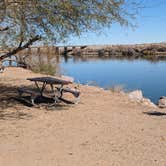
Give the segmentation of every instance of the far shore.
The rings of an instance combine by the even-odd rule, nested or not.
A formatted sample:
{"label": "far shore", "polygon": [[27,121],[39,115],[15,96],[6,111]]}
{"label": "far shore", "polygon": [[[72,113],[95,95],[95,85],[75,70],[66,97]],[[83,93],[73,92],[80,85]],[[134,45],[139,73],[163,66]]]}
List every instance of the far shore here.
{"label": "far shore", "polygon": [[24,55],[26,51],[27,54],[29,53],[36,54],[46,54],[44,55],[53,54],[62,55],[66,56],[71,55],[73,56],[86,58],[93,57],[103,57],[108,58],[106,57],[117,58],[125,58],[123,57],[130,58],[140,58],[152,60],[159,60],[166,59],[166,43],[150,43],[146,44],[132,44],[124,45],[126,44],[118,45],[92,45],[72,46],[50,46],[40,47],[40,46],[35,48],[33,47],[24,52],[23,51]]}
{"label": "far shore", "polygon": [[[98,58],[96,57],[103,58],[128,58],[135,59],[140,58],[157,61],[158,60],[166,60],[166,43],[164,42],[162,43],[154,43],[136,44],[132,44],[106,45],[76,45],[52,46],[46,46],[48,45],[42,46],[32,46],[23,50],[24,51],[18,52],[18,55],[38,55],[36,56],[46,55],[50,57],[51,55],[62,56],[69,57],[67,56],[72,56],[80,58]],[[1,54],[6,52],[8,50],[0,50]]]}
{"label": "far shore", "polygon": [[17,88],[21,86],[32,86],[32,82],[25,79],[30,77],[45,76],[22,68],[8,67],[0,75],[0,129],[1,133],[0,140],[0,165],[11,166],[23,166],[36,165],[44,166],[48,165],[71,166],[75,165],[82,166],[96,166],[121,165],[126,166],[133,165],[137,166],[144,165],[149,166],[156,165],[165,166],[166,160],[165,156],[166,154],[166,109],[162,109],[136,101],[131,101],[125,93],[103,89],[98,87],[83,85],[79,86],[81,93],[81,100],[78,104],[70,106],[65,104],[49,110],[43,107],[37,108],[27,106],[14,99],[17,95]]}

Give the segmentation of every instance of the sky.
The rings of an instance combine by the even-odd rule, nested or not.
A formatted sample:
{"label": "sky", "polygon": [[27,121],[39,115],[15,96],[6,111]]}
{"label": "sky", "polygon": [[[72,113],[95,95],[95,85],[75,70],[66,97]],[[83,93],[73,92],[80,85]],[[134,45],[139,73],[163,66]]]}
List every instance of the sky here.
{"label": "sky", "polygon": [[70,37],[66,43],[63,43],[63,45],[95,45],[124,44],[136,44],[149,43],[153,43],[166,42],[166,0],[146,0],[145,8],[141,9],[134,22],[137,26],[134,30],[130,27],[121,27],[121,26],[117,24],[113,24],[111,28],[103,28],[101,32],[99,33],[95,33],[91,32],[82,34],[80,37]]}

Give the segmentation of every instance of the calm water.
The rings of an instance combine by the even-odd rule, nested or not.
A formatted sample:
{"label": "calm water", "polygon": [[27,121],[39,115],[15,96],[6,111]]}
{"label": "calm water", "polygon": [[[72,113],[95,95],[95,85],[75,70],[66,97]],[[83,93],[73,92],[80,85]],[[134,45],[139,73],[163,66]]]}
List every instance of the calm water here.
{"label": "calm water", "polygon": [[146,60],[132,60],[134,61],[126,60],[115,60],[111,59],[103,60],[102,59],[98,60],[78,61],[74,61],[73,59],[69,59],[67,63],[63,60],[62,59],[61,66],[62,70],[64,74],[69,75],[75,78],[75,81],[85,84],[89,82],[93,81],[98,85],[102,87],[106,88],[117,85],[123,85],[126,90],[129,90],[140,89],[143,91],[143,95],[148,98],[150,98],[153,102],[157,102],[160,96],[166,96],[166,61],[151,62]]}

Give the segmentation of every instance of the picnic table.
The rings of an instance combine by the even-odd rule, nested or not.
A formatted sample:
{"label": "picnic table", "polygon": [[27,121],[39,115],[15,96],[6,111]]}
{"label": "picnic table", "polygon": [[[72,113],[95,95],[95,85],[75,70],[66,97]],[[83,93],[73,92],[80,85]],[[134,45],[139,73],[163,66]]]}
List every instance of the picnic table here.
{"label": "picnic table", "polygon": [[[18,89],[18,90],[20,97],[23,97],[23,94],[28,94],[30,97],[30,101],[32,105],[36,105],[35,100],[38,98],[42,98],[46,96],[53,100],[53,104],[51,105],[54,105],[60,102],[64,102],[68,104],[73,104],[78,103],[80,94],[80,91],[76,88],[65,87],[63,86],[71,84],[74,82],[71,80],[62,78],[50,77],[37,77],[33,78],[28,78],[26,79],[35,83],[35,90],[33,89],[25,88],[23,87]],[[77,99],[73,101],[63,98],[64,93],[70,93]],[[49,92],[47,88],[45,88],[49,86],[50,87],[50,91]]]}

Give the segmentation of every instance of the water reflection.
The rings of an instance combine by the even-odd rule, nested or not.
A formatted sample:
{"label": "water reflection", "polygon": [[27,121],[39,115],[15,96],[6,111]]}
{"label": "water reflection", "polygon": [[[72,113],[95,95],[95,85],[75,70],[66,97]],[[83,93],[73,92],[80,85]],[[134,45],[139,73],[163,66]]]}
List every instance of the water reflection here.
{"label": "water reflection", "polygon": [[153,102],[157,102],[160,96],[162,96],[166,95],[166,61],[151,61],[140,59],[135,60],[133,59],[92,59],[86,60],[69,58],[67,62],[63,60],[61,62],[61,68],[63,68],[63,72],[66,74],[74,77],[76,81],[78,81],[84,84],[88,83],[89,81],[93,81],[100,86],[106,88],[111,87],[117,85],[122,85],[126,87],[124,88],[128,90],[141,89],[143,92],[144,96],[150,98]]}

